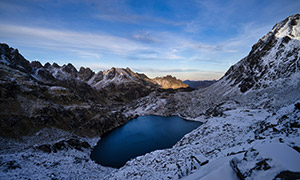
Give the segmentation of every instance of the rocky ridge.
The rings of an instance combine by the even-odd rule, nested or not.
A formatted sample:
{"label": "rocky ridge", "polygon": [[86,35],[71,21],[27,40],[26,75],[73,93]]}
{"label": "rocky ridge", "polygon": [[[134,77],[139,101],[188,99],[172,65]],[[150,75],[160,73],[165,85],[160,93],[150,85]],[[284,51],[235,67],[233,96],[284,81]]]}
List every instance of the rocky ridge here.
{"label": "rocky ridge", "polygon": [[[100,72],[96,74],[88,68],[80,68],[79,72],[72,64],[60,66],[55,63],[51,64],[47,63],[43,66],[40,62],[34,61],[30,63],[15,49],[11,48],[5,44],[0,44],[0,54],[1,58],[0,63],[0,97],[1,101],[0,124],[1,131],[0,135],[12,137],[26,135],[46,127],[55,127],[69,131],[79,135],[90,136],[98,136],[128,121],[131,117],[121,112],[119,106],[134,99],[147,95],[152,91],[156,90],[158,86],[146,80],[146,76],[138,75],[127,69],[112,69],[104,72]],[[102,85],[104,79],[106,83],[104,88]],[[117,85],[116,77],[120,78]],[[119,74],[120,71],[128,74]]]}
{"label": "rocky ridge", "polygon": [[170,76],[172,75],[168,75],[164,77],[157,77],[153,79],[152,80],[156,83],[160,85],[163,89],[175,89],[184,88],[188,88],[189,86],[180,80],[175,77]]}

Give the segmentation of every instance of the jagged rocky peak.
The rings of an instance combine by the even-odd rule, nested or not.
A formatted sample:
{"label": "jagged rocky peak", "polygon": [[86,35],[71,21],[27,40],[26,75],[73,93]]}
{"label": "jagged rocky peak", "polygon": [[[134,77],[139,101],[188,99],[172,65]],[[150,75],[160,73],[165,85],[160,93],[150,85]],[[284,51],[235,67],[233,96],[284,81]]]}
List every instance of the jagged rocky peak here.
{"label": "jagged rocky peak", "polygon": [[[61,66],[54,62],[52,65],[48,62],[43,66],[44,70],[45,70],[52,74],[54,77],[60,79],[60,80],[65,79],[74,79],[78,77],[79,76],[79,72],[77,70],[71,63],[65,64],[62,66]],[[39,70],[41,70],[40,68]]]}
{"label": "jagged rocky peak", "polygon": [[10,66],[23,72],[28,73],[32,73],[32,67],[30,66],[30,62],[25,59],[19,52],[18,49],[15,49],[10,47],[6,44],[4,43],[0,43],[0,62]]}
{"label": "jagged rocky peak", "polygon": [[66,72],[67,73],[71,74],[72,77],[75,78],[77,77],[78,72],[76,68],[70,63],[66,64],[68,65],[63,65],[62,67],[62,71]]}
{"label": "jagged rocky peak", "polygon": [[300,40],[300,25],[299,27],[300,19],[300,14],[298,14],[290,16],[283,21],[279,23],[276,24],[273,28],[271,32],[275,34],[275,36],[283,38],[283,37],[287,36],[291,38],[292,39],[296,39]]}
{"label": "jagged rocky peak", "polygon": [[161,88],[166,89],[171,89],[169,88],[173,89],[186,88],[188,87],[188,85],[184,83],[180,80],[175,77],[171,76],[172,75],[168,75],[164,77],[157,77],[152,80],[161,86]]}
{"label": "jagged rocky peak", "polygon": [[225,75],[222,79],[229,80],[233,85],[237,85],[240,89],[241,92],[245,92],[252,88],[259,88],[268,86],[268,82],[281,78],[285,78],[289,77],[293,74],[299,72],[300,68],[299,56],[300,48],[300,14],[296,14],[291,16],[280,22],[276,24],[270,32],[253,45],[251,50],[249,54],[244,58],[228,70]]}
{"label": "jagged rocky peak", "polygon": [[122,68],[118,68],[112,67],[112,68],[103,72],[104,78],[110,80],[116,78],[122,80],[130,80],[143,79],[144,76],[140,76],[139,74],[135,73],[129,68],[127,67],[126,69]]}
{"label": "jagged rocky peak", "polygon": [[52,65],[54,68],[61,68],[58,64],[54,62]]}
{"label": "jagged rocky peak", "polygon": [[36,69],[41,68],[43,67],[41,63],[38,61],[32,61],[30,64],[32,68]]}
{"label": "jagged rocky peak", "polygon": [[81,67],[78,73],[78,77],[84,81],[87,81],[92,78],[93,75],[94,77],[95,73],[96,72],[93,72],[90,68],[86,67],[88,68]]}

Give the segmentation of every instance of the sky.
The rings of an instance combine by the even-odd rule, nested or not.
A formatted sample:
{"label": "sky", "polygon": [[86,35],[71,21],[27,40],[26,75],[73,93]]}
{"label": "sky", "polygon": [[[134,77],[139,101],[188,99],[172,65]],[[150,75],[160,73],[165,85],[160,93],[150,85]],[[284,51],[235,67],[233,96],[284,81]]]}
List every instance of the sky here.
{"label": "sky", "polygon": [[60,65],[71,63],[77,68],[88,67],[95,71],[106,70],[112,67],[129,68],[136,72],[144,73],[151,78],[159,76],[172,75],[182,80],[206,80],[219,79],[227,70],[231,66],[247,55],[254,43],[272,29],[274,25],[292,14],[300,13],[300,0],[182,0],[41,0],[0,0],[0,42],[18,49],[23,56],[30,61],[37,60],[42,63],[55,62]]}

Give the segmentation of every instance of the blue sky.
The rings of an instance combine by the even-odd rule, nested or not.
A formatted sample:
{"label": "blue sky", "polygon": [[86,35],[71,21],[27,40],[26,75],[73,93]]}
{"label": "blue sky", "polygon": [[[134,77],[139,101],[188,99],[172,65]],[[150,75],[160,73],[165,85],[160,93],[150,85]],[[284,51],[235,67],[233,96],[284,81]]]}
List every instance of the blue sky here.
{"label": "blue sky", "polygon": [[184,80],[189,79],[193,80],[218,79],[224,74],[229,67],[247,55],[255,42],[269,31],[278,22],[293,14],[300,13],[300,0],[207,0],[100,0],[96,1],[90,0],[0,0],[0,41],[18,49],[29,61],[38,60],[43,63],[50,62],[56,62],[61,65],[71,62],[78,68],[82,66],[89,67],[95,71],[104,70],[113,67],[129,67],[134,71],[144,73],[150,77],[162,76],[170,74]]}

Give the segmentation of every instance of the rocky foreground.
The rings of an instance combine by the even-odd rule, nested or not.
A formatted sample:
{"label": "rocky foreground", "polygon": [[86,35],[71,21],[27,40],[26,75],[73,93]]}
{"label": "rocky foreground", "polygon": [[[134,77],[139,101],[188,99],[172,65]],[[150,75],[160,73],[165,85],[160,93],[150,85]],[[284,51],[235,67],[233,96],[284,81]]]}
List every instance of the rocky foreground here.
{"label": "rocky foreground", "polygon": [[[43,114],[50,128],[43,129],[34,134],[13,139],[2,137],[0,141],[0,179],[169,179],[300,179],[300,53],[300,14],[289,17],[283,21],[275,25],[271,31],[254,45],[249,55],[230,68],[220,80],[209,87],[190,92],[176,92],[160,90],[151,91],[130,101],[126,101],[126,105],[113,102],[110,110],[100,102],[110,101],[104,97],[100,96],[95,99],[87,99],[82,104],[83,109],[95,102],[109,114],[92,117],[81,118],[82,114],[76,114],[74,125],[86,126],[84,133],[89,127],[93,132],[93,126],[101,121],[102,117],[109,117],[117,114],[121,117],[133,117],[137,115],[155,114],[160,115],[178,115],[187,119],[205,122],[202,126],[189,133],[170,149],[158,150],[128,161],[120,170],[101,166],[90,160],[89,155],[92,148],[100,138],[85,138],[72,132],[72,115],[65,114],[66,118],[63,123],[71,127],[67,130],[58,125],[63,117],[55,119],[55,117],[47,119],[46,111],[37,115],[37,119],[30,117],[22,128],[29,131],[30,127],[37,127]],[[1,128],[13,130],[24,117],[4,116],[8,112],[12,115],[19,109],[30,115],[30,111],[24,111],[24,107],[33,106],[37,102],[42,102],[37,108],[46,107],[45,101],[39,99],[50,99],[46,104],[56,108],[57,96],[45,95],[50,93],[47,83],[41,97],[40,90],[35,93],[31,93],[37,86],[21,74],[26,70],[27,64],[20,69],[9,64],[5,64],[5,59],[2,54],[1,66],[1,95],[2,99],[1,108]],[[67,92],[63,89],[52,87],[54,92],[66,93],[66,97],[72,97],[69,101],[63,102],[60,107],[64,109],[73,107],[63,103],[76,101],[81,103],[80,94]],[[15,79],[8,85],[2,86],[9,79]],[[125,96],[120,96],[122,101],[127,100]],[[63,115],[64,113],[58,111],[57,115]],[[97,85],[92,83],[88,88]],[[92,98],[93,88],[92,87],[90,98]],[[20,102],[28,102],[27,106]]]}

